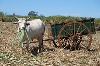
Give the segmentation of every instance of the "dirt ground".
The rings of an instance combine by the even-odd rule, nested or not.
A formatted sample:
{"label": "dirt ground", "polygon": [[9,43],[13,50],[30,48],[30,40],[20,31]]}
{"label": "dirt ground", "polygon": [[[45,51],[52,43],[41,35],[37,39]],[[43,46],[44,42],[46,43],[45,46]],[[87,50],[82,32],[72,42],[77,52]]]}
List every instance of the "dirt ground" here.
{"label": "dirt ground", "polygon": [[[85,49],[78,50],[72,51],[62,49],[58,48],[55,48],[53,43],[51,41],[51,44],[47,41],[42,42],[44,43],[44,49],[45,49],[42,53],[38,53],[35,57],[34,52],[38,46],[38,42],[34,43],[30,43],[30,53],[26,52],[25,48],[23,49],[24,51],[25,49],[24,54],[21,54],[21,49],[17,40],[14,45],[14,40],[17,30],[17,25],[14,25],[13,22],[0,22],[0,66],[100,66],[100,33],[99,31],[92,35],[92,39],[93,39],[91,46],[91,49],[93,49],[93,51],[88,51]],[[44,39],[45,39],[49,38],[47,37],[47,33],[48,29],[46,27],[45,36],[44,34]],[[25,47],[25,44],[24,46]]]}

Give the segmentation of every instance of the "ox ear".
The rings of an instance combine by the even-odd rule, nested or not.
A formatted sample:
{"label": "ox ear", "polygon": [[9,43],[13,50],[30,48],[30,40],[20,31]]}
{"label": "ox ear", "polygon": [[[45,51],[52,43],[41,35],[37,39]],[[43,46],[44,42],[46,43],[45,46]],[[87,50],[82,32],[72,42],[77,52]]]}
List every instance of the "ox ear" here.
{"label": "ox ear", "polygon": [[13,24],[18,24],[18,22],[14,22]]}
{"label": "ox ear", "polygon": [[26,18],[26,21],[29,21],[31,17],[27,17],[29,18]]}

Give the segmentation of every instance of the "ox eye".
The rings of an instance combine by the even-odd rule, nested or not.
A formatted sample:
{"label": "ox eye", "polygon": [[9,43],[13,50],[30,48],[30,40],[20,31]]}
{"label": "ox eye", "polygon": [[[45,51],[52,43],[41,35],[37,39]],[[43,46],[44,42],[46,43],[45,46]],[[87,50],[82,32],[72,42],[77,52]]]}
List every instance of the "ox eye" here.
{"label": "ox eye", "polygon": [[26,23],[27,26],[31,24],[30,23]]}
{"label": "ox eye", "polygon": [[17,22],[20,23],[22,22]]}

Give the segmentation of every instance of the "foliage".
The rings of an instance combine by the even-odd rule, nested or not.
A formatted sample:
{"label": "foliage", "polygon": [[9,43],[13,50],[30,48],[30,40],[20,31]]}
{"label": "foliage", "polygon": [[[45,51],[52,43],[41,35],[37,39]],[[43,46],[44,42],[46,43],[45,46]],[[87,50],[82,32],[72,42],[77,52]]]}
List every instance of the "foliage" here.
{"label": "foliage", "polygon": [[2,20],[2,22],[15,22],[16,21],[14,17],[3,17]]}
{"label": "foliage", "polygon": [[34,16],[37,17],[39,15],[37,13],[39,12],[31,11],[28,13],[28,16],[32,16],[30,17]]}
{"label": "foliage", "polygon": [[4,13],[2,12],[0,12],[0,17],[4,16]]}
{"label": "foliage", "polygon": [[1,22],[3,15],[4,17],[4,13],[2,12],[0,12],[0,20]]}
{"label": "foliage", "polygon": [[[48,16],[48,17],[46,17],[43,14],[38,15],[38,12],[35,12],[35,11],[31,11],[28,13],[28,16],[21,16],[21,15],[16,15],[18,18],[28,18],[30,15],[31,19],[30,20],[38,18],[44,21],[44,22],[61,22],[61,21],[66,21],[66,20],[80,20],[81,18],[84,18],[84,17],[62,16],[62,15]],[[17,21],[14,19],[13,15],[4,15],[4,13],[3,12],[0,12],[0,22],[2,20],[3,22],[14,22],[14,21]],[[95,23],[100,23],[100,18],[97,18],[95,19]],[[15,15],[15,14],[14,15]]]}
{"label": "foliage", "polygon": [[100,18],[96,18],[95,21],[96,23],[100,23]]}

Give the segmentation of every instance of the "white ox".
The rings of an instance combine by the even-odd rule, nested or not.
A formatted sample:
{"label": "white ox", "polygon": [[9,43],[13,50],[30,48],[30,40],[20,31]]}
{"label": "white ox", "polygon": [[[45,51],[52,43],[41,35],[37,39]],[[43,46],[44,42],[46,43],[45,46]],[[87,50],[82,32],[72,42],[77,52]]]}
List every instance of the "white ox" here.
{"label": "white ox", "polygon": [[[27,19],[23,18],[19,18],[15,17],[17,20],[18,21],[14,23],[17,24],[18,24],[18,31],[19,33],[21,29],[23,29],[27,31],[27,34],[29,38],[29,40],[27,39],[26,40],[27,37],[24,33],[23,40],[23,41],[27,40],[27,44],[26,47],[28,51],[30,41],[28,41],[30,40],[33,39],[31,40],[36,39],[39,41],[39,51],[40,53],[43,47],[43,37],[45,29],[45,25],[40,19],[36,19],[29,21],[28,22],[29,18]],[[22,46],[23,48],[23,44],[22,42]]]}

